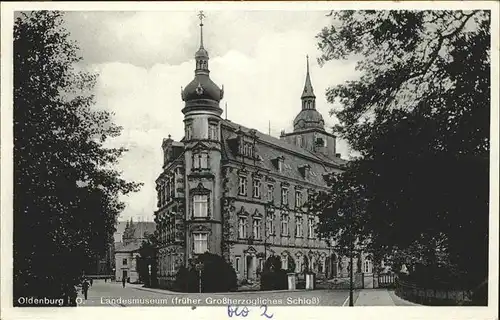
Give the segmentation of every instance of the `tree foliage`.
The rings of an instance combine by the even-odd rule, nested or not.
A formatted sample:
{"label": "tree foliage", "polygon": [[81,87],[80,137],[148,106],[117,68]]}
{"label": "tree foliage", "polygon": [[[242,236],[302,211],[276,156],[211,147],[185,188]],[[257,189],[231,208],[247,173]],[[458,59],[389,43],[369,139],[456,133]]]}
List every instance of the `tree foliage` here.
{"label": "tree foliage", "polygon": [[97,110],[94,106],[93,89],[98,75],[79,70],[78,65],[82,58],[78,56],[78,47],[63,26],[63,13],[54,11],[37,11],[19,14],[14,25],[14,234],[14,302],[19,296],[50,297],[75,296],[74,286],[79,282],[84,268],[105,251],[109,236],[113,233],[117,215],[123,210],[124,205],[119,199],[119,195],[139,190],[139,184],[123,180],[113,166],[126,150],[122,148],[106,148],[104,144],[108,138],[119,136],[121,128],[113,124],[110,112]]}
{"label": "tree foliage", "polygon": [[[348,245],[345,229],[351,225],[359,246],[372,251],[377,258],[400,256],[402,252],[416,260],[405,263],[446,264],[471,286],[487,278],[489,179],[490,72],[490,11],[343,11],[332,12],[333,24],[318,34],[318,44],[322,54],[319,60],[322,64],[335,59],[358,59],[357,68],[361,77],[326,90],[328,101],[339,105],[332,112],[340,122],[335,131],[361,155],[350,162],[343,174],[330,177],[330,192],[319,194],[311,204],[313,210],[322,212],[320,230],[324,236],[334,238],[341,249]],[[339,218],[339,212],[346,213]]]}

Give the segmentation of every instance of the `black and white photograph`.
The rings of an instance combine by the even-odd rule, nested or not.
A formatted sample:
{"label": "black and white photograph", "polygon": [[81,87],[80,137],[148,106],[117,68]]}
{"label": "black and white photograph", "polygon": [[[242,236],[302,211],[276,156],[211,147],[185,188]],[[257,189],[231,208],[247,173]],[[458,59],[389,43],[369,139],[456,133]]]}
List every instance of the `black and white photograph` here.
{"label": "black and white photograph", "polygon": [[[456,312],[478,308],[478,318],[494,319],[498,309],[498,2],[449,1],[432,8],[432,2],[386,4],[377,9],[369,0],[364,6],[325,2],[318,6],[283,2],[267,8],[265,4],[192,2],[176,5],[117,3],[55,4],[2,5],[2,167],[2,319],[14,319],[14,312],[42,307],[69,310],[115,310],[125,307],[216,308],[220,317],[284,318],[277,309],[285,306],[292,317],[296,307],[400,307],[401,318],[434,307],[457,307]],[[328,309],[329,318],[339,309]]]}

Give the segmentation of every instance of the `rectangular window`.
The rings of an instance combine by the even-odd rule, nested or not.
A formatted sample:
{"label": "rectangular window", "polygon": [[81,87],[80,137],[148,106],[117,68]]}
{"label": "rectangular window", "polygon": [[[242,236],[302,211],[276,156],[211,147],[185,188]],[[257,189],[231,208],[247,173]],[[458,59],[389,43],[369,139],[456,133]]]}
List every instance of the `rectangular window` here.
{"label": "rectangular window", "polygon": [[175,197],[175,176],[172,176],[170,179],[170,197]]}
{"label": "rectangular window", "polygon": [[170,195],[170,191],[168,190],[170,190],[169,181],[166,182],[168,183],[166,183],[164,188],[165,198],[165,203],[168,203]]}
{"label": "rectangular window", "polygon": [[208,215],[208,196],[206,195],[194,195],[193,199],[194,217],[207,217]]}
{"label": "rectangular window", "polygon": [[365,260],[364,265],[364,269],[365,269],[364,271],[365,273],[369,273],[370,271],[370,262],[369,260]]}
{"label": "rectangular window", "polygon": [[188,141],[192,139],[192,124],[186,124],[185,129],[185,140],[189,140]]}
{"label": "rectangular window", "polygon": [[127,265],[128,262],[126,258],[125,257],[122,261],[123,266],[124,265]]}
{"label": "rectangular window", "polygon": [[288,216],[286,215],[282,215],[281,220],[281,235],[286,236],[288,236],[289,232],[288,231]]}
{"label": "rectangular window", "polygon": [[284,256],[284,258],[283,256],[281,260],[282,264],[282,269],[287,270],[288,268],[288,256]]}
{"label": "rectangular window", "polygon": [[244,217],[240,217],[239,220],[239,229],[238,227],[239,232],[238,237],[241,239],[243,239],[247,237],[246,232],[247,234],[246,228],[247,228],[246,224],[247,224],[246,218]]}
{"label": "rectangular window", "polygon": [[208,154],[205,152],[198,152],[200,153],[195,153],[193,157],[194,162],[193,167],[196,169],[207,169],[208,167]]}
{"label": "rectangular window", "polygon": [[314,222],[314,218],[309,218],[308,220],[309,234],[309,238],[313,238],[315,237]]}
{"label": "rectangular window", "polygon": [[194,243],[194,253],[196,254],[200,254],[204,253],[208,251],[208,234],[206,233],[195,233],[194,235],[193,233]]}
{"label": "rectangular window", "polygon": [[279,158],[277,163],[278,165],[278,171],[281,172],[283,171],[283,160],[280,159]]}
{"label": "rectangular window", "polygon": [[260,192],[261,184],[260,180],[256,179],[254,179],[253,182],[253,197],[256,198],[260,198]]}
{"label": "rectangular window", "polygon": [[288,203],[288,188],[284,187],[282,187],[281,194],[281,199],[282,205],[287,205]]}
{"label": "rectangular window", "polygon": [[296,237],[303,237],[303,218],[299,216],[297,217],[296,218]]}
{"label": "rectangular window", "polygon": [[272,214],[270,214],[267,218],[267,234],[270,235],[274,235],[275,233],[274,219],[274,215]]}
{"label": "rectangular window", "polygon": [[218,133],[218,129],[217,124],[209,124],[209,128],[208,137],[209,140],[219,140]]}
{"label": "rectangular window", "polygon": [[296,191],[295,194],[295,206],[296,208],[300,208],[301,207],[303,203],[302,202],[302,192],[298,191]]}
{"label": "rectangular window", "polygon": [[235,270],[238,274],[240,270],[240,258],[241,257],[237,256],[235,258]]}
{"label": "rectangular window", "polygon": [[246,195],[247,191],[247,178],[245,177],[239,177],[239,195]]}
{"label": "rectangular window", "polygon": [[259,219],[254,219],[253,222],[253,238],[255,239],[259,239],[261,238],[260,221]]}
{"label": "rectangular window", "polygon": [[297,136],[297,144],[300,148],[301,147],[303,146],[302,141],[302,136]]}
{"label": "rectangular window", "polygon": [[274,186],[272,184],[268,184],[268,188],[267,191],[268,191],[267,195],[267,199],[269,202],[273,202],[274,200]]}

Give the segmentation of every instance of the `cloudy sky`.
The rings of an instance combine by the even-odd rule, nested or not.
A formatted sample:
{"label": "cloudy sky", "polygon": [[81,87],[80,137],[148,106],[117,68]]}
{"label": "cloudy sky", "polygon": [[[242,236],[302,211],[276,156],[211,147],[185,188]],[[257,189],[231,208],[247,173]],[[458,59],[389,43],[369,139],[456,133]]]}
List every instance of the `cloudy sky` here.
{"label": "cloudy sky", "polygon": [[[199,45],[199,22],[196,11],[172,12],[66,12],[66,25],[74,40],[78,41],[84,61],[82,67],[100,73],[96,91],[97,106],[115,112],[115,122],[124,127],[123,134],[111,143],[117,146],[124,146],[130,149],[119,164],[125,178],[145,183],[142,191],[124,198],[127,206],[120,219],[152,219],[156,206],[154,182],[161,170],[162,158],[161,141],[170,134],[174,140],[180,140],[183,135],[181,88],[189,83],[194,75],[194,54]],[[316,61],[320,53],[316,45],[315,37],[322,28],[332,23],[326,12],[320,11],[301,12],[293,11],[205,11],[204,44],[210,55],[209,67],[211,71],[211,77],[219,86],[224,85],[225,95],[221,105],[227,104],[227,117],[234,122],[266,132],[271,122],[271,134],[278,136],[281,130],[291,131],[293,119],[301,108],[300,96],[304,85],[306,65],[306,54],[310,56],[311,77],[317,98],[317,108],[323,115],[328,127],[336,122],[328,113],[332,106],[327,103],[325,97],[325,88],[357,77],[354,61],[329,62],[321,68]],[[349,157],[348,147],[340,140],[338,150],[345,159]]]}

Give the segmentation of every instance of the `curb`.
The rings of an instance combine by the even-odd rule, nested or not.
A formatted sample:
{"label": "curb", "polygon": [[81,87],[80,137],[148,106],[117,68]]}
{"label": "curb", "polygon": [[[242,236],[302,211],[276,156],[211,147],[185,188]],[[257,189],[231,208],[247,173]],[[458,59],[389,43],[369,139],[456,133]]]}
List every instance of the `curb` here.
{"label": "curb", "polygon": [[[267,293],[275,293],[298,292],[328,292],[333,290],[325,290],[327,289],[317,290],[294,289],[296,290],[280,290],[258,291],[247,291],[225,292],[218,292],[210,293],[208,294],[220,295],[243,294],[259,294],[261,295]],[[162,289],[147,288],[143,287],[138,287],[134,289],[152,292],[159,293],[175,295],[192,295],[197,293],[180,292],[176,292]]]}

